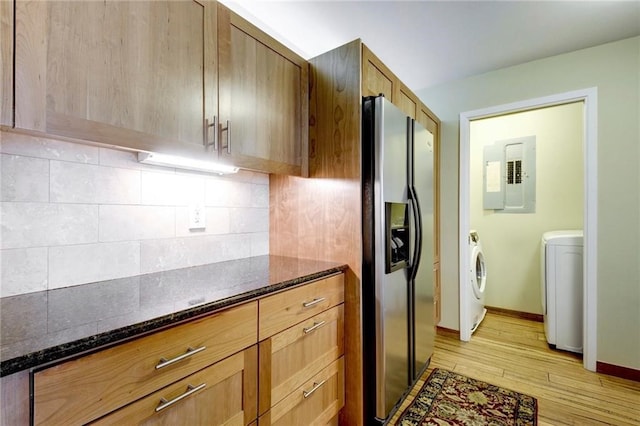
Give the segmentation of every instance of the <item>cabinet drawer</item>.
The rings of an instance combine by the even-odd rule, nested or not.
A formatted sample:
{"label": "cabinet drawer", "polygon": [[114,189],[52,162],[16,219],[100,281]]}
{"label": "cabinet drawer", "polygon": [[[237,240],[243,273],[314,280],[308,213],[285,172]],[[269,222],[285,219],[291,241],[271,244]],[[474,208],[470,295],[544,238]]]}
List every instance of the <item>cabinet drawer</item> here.
{"label": "cabinet drawer", "polygon": [[93,425],[161,425],[202,424],[206,420],[206,425],[246,425],[257,418],[257,345],[236,354],[123,408],[96,421]]}
{"label": "cabinet drawer", "polygon": [[257,302],[252,302],[231,309],[126,343],[34,373],[34,424],[76,424],[91,421],[214,363],[257,342]]}
{"label": "cabinet drawer", "polygon": [[267,425],[325,425],[334,419],[344,405],[344,366],[343,357],[341,357],[304,384],[291,394],[273,407],[271,411],[260,417],[259,422],[260,426]]}
{"label": "cabinet drawer", "polygon": [[264,413],[332,362],[343,355],[344,351],[343,339],[344,310],[341,304],[260,342],[260,381],[261,385],[260,404],[260,413]]}
{"label": "cabinet drawer", "polygon": [[264,298],[259,301],[260,320],[259,329],[259,340],[262,340],[290,327],[344,301],[344,274],[340,274]]}

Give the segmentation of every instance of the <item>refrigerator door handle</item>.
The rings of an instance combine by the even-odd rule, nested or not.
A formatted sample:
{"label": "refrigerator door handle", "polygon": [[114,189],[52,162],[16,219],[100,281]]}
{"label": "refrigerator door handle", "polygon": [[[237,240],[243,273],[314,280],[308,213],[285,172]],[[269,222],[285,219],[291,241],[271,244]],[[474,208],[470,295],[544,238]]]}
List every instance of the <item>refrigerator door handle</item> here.
{"label": "refrigerator door handle", "polygon": [[422,249],[422,218],[420,206],[417,194],[414,187],[410,185],[409,189],[413,215],[414,215],[415,231],[414,251],[411,266],[410,278],[412,281],[416,277],[420,261]]}

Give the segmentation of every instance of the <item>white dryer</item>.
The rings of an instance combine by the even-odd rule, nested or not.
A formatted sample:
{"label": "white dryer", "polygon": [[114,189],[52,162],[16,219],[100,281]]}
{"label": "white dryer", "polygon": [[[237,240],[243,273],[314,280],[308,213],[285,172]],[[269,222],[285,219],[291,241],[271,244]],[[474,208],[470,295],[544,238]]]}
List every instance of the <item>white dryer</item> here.
{"label": "white dryer", "polygon": [[469,301],[471,334],[475,331],[485,316],[486,310],[484,305],[487,271],[485,264],[484,255],[478,234],[475,230],[471,230],[469,238],[470,250],[470,272]]}
{"label": "white dryer", "polygon": [[542,235],[541,248],[541,297],[544,319],[544,328],[547,341],[552,347],[582,354],[583,348],[583,230],[563,230],[546,232]]}

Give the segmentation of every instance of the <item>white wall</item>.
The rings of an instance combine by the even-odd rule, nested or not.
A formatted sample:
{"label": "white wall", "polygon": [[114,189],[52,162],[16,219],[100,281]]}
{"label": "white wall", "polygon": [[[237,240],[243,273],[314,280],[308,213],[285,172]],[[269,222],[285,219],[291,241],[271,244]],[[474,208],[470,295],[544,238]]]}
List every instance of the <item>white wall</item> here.
{"label": "white wall", "polygon": [[640,239],[640,87],[640,36],[624,40],[527,63],[418,91],[418,95],[443,121],[441,140],[441,231],[442,317],[441,326],[458,330],[458,203],[459,113],[596,86],[598,94],[598,195],[598,263],[598,340],[597,361],[636,369],[640,369],[640,254],[638,243]]}
{"label": "white wall", "polygon": [[[1,264],[0,293],[2,297],[93,282],[259,255],[268,254],[268,227],[269,175],[247,172],[222,177],[138,164],[134,153],[10,133],[1,132],[0,213],[1,220],[0,249]],[[188,230],[188,204],[204,204],[206,212],[206,229],[197,231]]]}
{"label": "white wall", "polygon": [[[583,102],[570,104],[472,121],[470,127],[470,228],[478,231],[482,245],[488,274],[485,301],[485,305],[523,312],[541,314],[540,279],[540,238],[545,231],[565,229],[582,229],[583,223],[583,114]],[[535,135],[535,164],[536,198],[535,213],[501,213],[483,209],[483,147],[497,141]]]}

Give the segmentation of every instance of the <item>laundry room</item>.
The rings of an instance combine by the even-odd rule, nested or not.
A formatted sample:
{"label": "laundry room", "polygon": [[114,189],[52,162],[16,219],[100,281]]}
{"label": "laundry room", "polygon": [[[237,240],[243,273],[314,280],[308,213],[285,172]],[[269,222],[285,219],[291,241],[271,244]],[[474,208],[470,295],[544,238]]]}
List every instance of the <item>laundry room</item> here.
{"label": "laundry room", "polygon": [[470,160],[469,225],[475,236],[469,240],[471,245],[480,245],[483,262],[470,261],[472,281],[484,282],[484,291],[474,297],[471,292],[469,308],[478,312],[482,306],[542,318],[543,310],[541,283],[541,240],[544,233],[559,230],[582,230],[584,219],[584,105],[581,101],[470,121]]}

